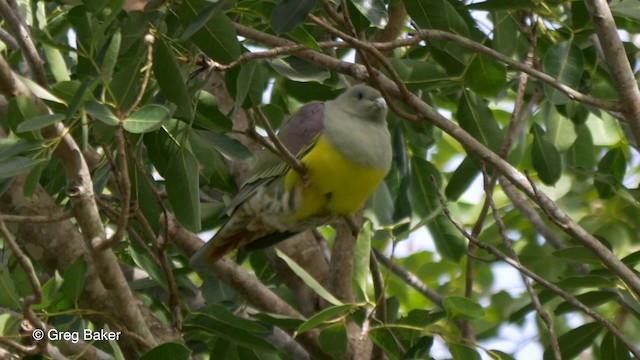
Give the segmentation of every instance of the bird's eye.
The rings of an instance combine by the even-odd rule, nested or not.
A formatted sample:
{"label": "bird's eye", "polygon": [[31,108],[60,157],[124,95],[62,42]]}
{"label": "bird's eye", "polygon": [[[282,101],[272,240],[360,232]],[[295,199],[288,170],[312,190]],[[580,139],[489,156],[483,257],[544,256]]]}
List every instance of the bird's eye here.
{"label": "bird's eye", "polygon": [[357,94],[358,100],[362,100],[364,98],[364,94],[362,92],[358,92]]}

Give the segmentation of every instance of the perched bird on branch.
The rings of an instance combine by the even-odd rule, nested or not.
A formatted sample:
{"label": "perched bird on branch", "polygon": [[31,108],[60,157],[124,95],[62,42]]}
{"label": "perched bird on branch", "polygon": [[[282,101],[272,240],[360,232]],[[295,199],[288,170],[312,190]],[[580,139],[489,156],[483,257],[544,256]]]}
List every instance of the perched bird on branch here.
{"label": "perched bird on branch", "polygon": [[278,137],[282,143],[303,165],[303,169],[297,171],[278,155],[265,151],[255,166],[250,177],[230,203],[228,209],[229,218],[213,237],[192,257],[191,262],[194,266],[213,263],[229,252],[240,247],[250,251],[266,247],[286,239],[300,232],[333,222],[341,216],[349,216],[356,212],[379,185],[390,169],[392,157],[391,143],[386,121],[387,111],[386,102],[378,91],[365,85],[355,85],[335,99],[324,103],[313,103],[305,105],[286,122]]}

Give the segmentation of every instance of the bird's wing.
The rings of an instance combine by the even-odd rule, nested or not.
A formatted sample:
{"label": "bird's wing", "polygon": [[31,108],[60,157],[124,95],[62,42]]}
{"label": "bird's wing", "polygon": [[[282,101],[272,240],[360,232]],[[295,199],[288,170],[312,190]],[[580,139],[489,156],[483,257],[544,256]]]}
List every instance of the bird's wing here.
{"label": "bird's wing", "polygon": [[[291,116],[283,126],[278,136],[288,151],[300,159],[313,148],[320,133],[323,127],[324,103],[310,103],[300,108],[296,113]],[[227,213],[231,212],[239,205],[251,196],[256,190],[274,180],[274,179],[287,173],[290,167],[279,155],[274,154],[268,150],[264,150],[255,166],[249,178],[227,206]]]}

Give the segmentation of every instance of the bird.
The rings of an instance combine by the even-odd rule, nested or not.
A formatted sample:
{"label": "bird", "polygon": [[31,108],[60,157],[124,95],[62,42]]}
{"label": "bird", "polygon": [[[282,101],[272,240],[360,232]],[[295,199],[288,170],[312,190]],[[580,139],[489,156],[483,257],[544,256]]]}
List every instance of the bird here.
{"label": "bird", "polygon": [[391,168],[392,158],[391,140],[386,119],[388,110],[386,102],[378,90],[363,84],[358,84],[349,88],[335,99],[322,103],[316,102],[305,105],[289,118],[278,134],[278,138],[291,154],[295,155],[307,172],[299,173],[279,156],[267,150],[263,151],[247,180],[227,205],[228,218],[210,240],[203,245],[190,260],[191,265],[197,267],[212,264],[237,248],[252,251],[268,247],[301,232],[332,223],[341,217],[351,215],[358,211],[383,180]]}

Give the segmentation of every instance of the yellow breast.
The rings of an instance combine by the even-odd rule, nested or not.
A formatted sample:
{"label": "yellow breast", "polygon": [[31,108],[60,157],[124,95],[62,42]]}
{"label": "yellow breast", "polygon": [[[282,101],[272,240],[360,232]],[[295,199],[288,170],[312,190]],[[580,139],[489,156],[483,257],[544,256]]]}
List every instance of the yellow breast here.
{"label": "yellow breast", "polygon": [[357,211],[376,188],[386,175],[386,171],[358,164],[346,158],[331,145],[324,136],[320,136],[313,148],[301,161],[308,167],[308,179],[306,185],[302,184],[299,174],[292,169],[286,174],[285,185],[286,189],[290,191],[298,186],[302,186],[301,193],[301,203],[296,215],[299,220],[316,214],[329,212],[341,215],[351,215]]}

